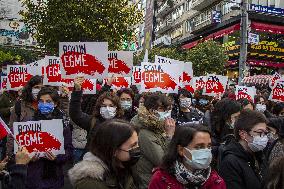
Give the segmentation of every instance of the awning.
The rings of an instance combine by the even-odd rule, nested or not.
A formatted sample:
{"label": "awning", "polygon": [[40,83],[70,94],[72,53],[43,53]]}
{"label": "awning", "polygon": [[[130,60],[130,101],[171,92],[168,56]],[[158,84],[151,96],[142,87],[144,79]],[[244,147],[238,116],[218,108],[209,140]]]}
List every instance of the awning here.
{"label": "awning", "polygon": [[184,49],[188,49],[192,48],[198,44],[198,43],[203,41],[206,40],[204,41],[211,39],[216,39],[232,33],[235,31],[240,30],[240,24],[238,24],[240,23],[236,24],[227,28],[223,29],[211,34],[203,39],[197,40],[190,43],[186,44],[181,47]]}
{"label": "awning", "polygon": [[[248,65],[255,66],[271,67],[278,68],[284,68],[284,62],[273,62],[269,61],[261,60],[248,59],[247,62]],[[236,66],[238,64],[238,60],[232,60],[227,62],[226,66]]]}
{"label": "awning", "polygon": [[247,85],[254,84],[252,85],[257,84],[264,84],[268,85],[271,80],[273,76],[271,75],[255,75],[253,76],[246,77],[241,81],[245,84]]}
{"label": "awning", "polygon": [[258,31],[267,32],[280,34],[284,34],[284,26],[269,24],[258,22],[251,22],[251,29]]}

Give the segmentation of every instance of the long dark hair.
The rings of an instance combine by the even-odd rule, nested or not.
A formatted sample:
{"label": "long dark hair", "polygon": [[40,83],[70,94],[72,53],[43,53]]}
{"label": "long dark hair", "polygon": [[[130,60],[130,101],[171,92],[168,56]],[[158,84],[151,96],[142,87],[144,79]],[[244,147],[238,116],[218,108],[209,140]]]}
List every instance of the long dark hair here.
{"label": "long dark hair", "polygon": [[38,85],[42,83],[42,77],[37,75],[38,76],[33,76],[27,83],[23,89],[22,96],[22,100],[27,103],[32,103],[34,100],[32,93],[32,88],[36,85]]}
{"label": "long dark hair", "polygon": [[118,150],[121,145],[129,139],[136,130],[135,131],[135,126],[131,125],[129,122],[122,120],[116,119],[112,119],[114,120],[109,120],[104,122],[98,129],[93,136],[92,139],[90,146],[90,151],[99,158],[107,165],[111,172],[112,171],[116,171],[117,167],[116,162],[114,158],[115,151]]}
{"label": "long dark hair", "polygon": [[162,165],[161,163],[161,168],[165,170],[172,175],[173,167],[176,161],[182,162],[183,157],[180,156],[178,152],[178,146],[185,147],[189,145],[192,141],[197,132],[205,132],[209,134],[211,137],[211,134],[209,130],[205,127],[201,125],[197,124],[194,124],[190,123],[192,124],[187,124],[181,127],[177,128],[169,146],[166,154],[163,158]]}

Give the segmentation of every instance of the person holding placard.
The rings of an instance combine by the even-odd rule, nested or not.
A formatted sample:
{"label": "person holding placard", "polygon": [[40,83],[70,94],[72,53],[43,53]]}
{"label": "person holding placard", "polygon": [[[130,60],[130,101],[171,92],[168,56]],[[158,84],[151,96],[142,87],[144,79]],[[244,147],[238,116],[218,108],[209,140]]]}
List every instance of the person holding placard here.
{"label": "person holding placard", "polygon": [[98,97],[94,110],[93,115],[89,115],[85,113],[83,113],[81,108],[82,94],[83,96],[82,88],[82,84],[84,81],[84,77],[77,77],[74,81],[74,90],[71,95],[71,97],[69,109],[69,114],[71,119],[75,124],[84,129],[88,132],[88,141],[86,147],[89,145],[91,138],[90,138],[100,125],[106,120],[108,120],[116,118],[122,118],[123,114],[123,111],[121,107],[119,97],[116,95],[112,93],[108,92],[103,93]]}
{"label": "person holding placard", "polygon": [[[33,118],[34,114],[38,107],[37,96],[39,92],[43,85],[42,84],[42,77],[40,76],[33,76],[28,82],[25,86],[22,93],[22,96],[20,96],[20,100],[16,101],[14,106],[11,111],[11,114],[9,124],[10,129],[13,128],[13,123],[16,122],[20,122],[31,121]],[[13,153],[13,145],[14,139],[10,136],[8,136],[7,147],[7,155],[12,157]]]}
{"label": "person holding placard", "polygon": [[138,143],[138,136],[135,126],[131,125],[130,123],[123,120],[118,120],[114,119],[103,122],[94,135],[90,146],[90,150],[84,156],[83,160],[77,164],[71,169],[69,171],[69,178],[75,189],[109,189],[113,188],[120,189],[133,189],[137,188],[133,179],[131,168],[136,164],[140,157],[140,149]]}
{"label": "person holding placard", "polygon": [[50,151],[45,151],[44,157],[40,157],[36,152],[35,156],[32,159],[28,166],[27,189],[43,189],[48,188],[57,189],[62,188],[64,184],[63,165],[72,158],[73,153],[73,149],[71,131],[69,125],[69,120],[63,111],[58,108],[60,102],[59,100],[60,98],[57,91],[52,88],[44,87],[39,91],[38,96],[38,109],[34,115],[33,121],[58,119],[62,119],[63,123],[63,130],[64,144],[65,154],[55,155]]}

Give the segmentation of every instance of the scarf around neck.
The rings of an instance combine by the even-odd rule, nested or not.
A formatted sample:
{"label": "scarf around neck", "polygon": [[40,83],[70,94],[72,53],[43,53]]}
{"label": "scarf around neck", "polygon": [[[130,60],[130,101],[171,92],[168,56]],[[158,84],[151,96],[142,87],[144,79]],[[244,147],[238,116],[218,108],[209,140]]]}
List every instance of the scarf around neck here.
{"label": "scarf around neck", "polygon": [[211,173],[211,167],[207,168],[208,169],[198,170],[194,171],[193,173],[186,168],[181,162],[177,161],[176,160],[175,167],[175,176],[178,181],[179,182],[184,185],[188,185],[199,186],[203,185],[207,180],[209,177]]}

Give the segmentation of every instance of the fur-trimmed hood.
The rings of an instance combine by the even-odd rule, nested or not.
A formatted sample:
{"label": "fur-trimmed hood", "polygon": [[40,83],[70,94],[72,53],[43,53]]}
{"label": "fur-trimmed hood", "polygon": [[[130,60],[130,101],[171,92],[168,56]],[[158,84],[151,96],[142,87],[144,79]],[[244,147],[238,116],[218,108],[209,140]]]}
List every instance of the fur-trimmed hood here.
{"label": "fur-trimmed hood", "polygon": [[104,180],[104,176],[108,169],[105,163],[100,159],[94,155],[90,152],[89,152],[85,154],[82,161],[76,164],[73,168],[68,171],[69,178],[71,182],[72,185],[75,185],[78,181],[88,177],[89,178],[91,178],[99,180]]}
{"label": "fur-trimmed hood", "polygon": [[159,118],[155,115],[149,112],[146,108],[147,107],[141,106],[138,110],[138,118],[139,122],[144,126],[142,127],[152,131],[156,133],[163,133],[165,132],[165,128],[164,121],[159,120]]}

